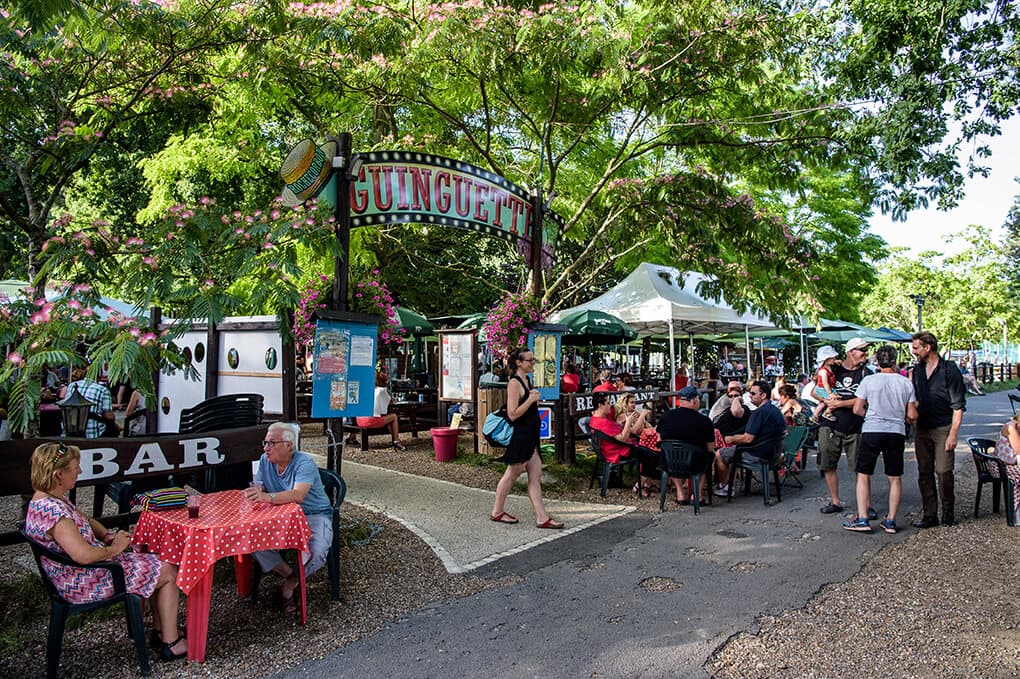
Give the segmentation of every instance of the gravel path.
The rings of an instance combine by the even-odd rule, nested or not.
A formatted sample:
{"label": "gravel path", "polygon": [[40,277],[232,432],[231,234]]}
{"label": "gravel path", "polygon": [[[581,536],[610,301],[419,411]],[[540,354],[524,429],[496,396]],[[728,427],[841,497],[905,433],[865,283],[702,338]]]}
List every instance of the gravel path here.
{"label": "gravel path", "polygon": [[[957,467],[958,509],[963,510],[962,525],[919,532],[901,544],[885,545],[851,580],[822,588],[804,608],[761,618],[758,629],[735,635],[710,658],[705,670],[718,677],[1020,676],[1020,607],[1012,584],[1020,559],[1017,530],[1007,528],[1001,515],[990,515],[990,497],[985,498],[982,518],[971,520],[967,508],[973,506],[973,466],[961,455]],[[218,565],[206,663],[153,664],[154,676],[258,677],[324,654],[394,623],[429,602],[470,595],[483,589],[506,586],[513,579],[483,580],[470,575],[448,575],[430,549],[396,522],[349,505],[344,513],[348,523],[371,522],[385,529],[365,545],[344,548],[342,602],[330,603],[326,569],[309,580],[309,622],[304,629],[282,614],[276,602],[276,580],[265,580],[257,607],[236,597],[230,563],[223,561]],[[66,676],[135,676],[134,656],[119,616],[91,619],[66,634],[61,664]],[[494,488],[500,471],[433,461],[429,439],[406,439],[409,451],[344,449],[345,458],[487,489]],[[28,620],[17,634],[21,650],[0,647],[0,672],[24,677],[27,668],[43,668],[48,606],[25,613]],[[0,579],[0,605],[10,611],[15,599],[9,584],[36,570],[26,547],[0,549],[4,578]],[[617,489],[604,502],[637,504],[639,511],[657,511],[657,498],[641,499]],[[0,520],[5,530],[18,522],[18,498],[4,498],[0,505]],[[550,491],[548,496],[600,503],[598,491]],[[308,436],[304,448],[314,453],[324,453],[323,439]],[[92,506],[87,491],[78,500],[83,507]]]}
{"label": "gravel path", "polygon": [[917,533],[903,543],[887,545],[850,580],[823,588],[804,608],[760,619],[759,634],[739,633],[713,655],[707,666],[712,675],[720,678],[775,677],[953,677],[957,676],[1020,677],[1020,602],[1014,585],[1020,556],[1017,529],[1007,527],[1001,515],[985,515],[954,527],[942,527]]}

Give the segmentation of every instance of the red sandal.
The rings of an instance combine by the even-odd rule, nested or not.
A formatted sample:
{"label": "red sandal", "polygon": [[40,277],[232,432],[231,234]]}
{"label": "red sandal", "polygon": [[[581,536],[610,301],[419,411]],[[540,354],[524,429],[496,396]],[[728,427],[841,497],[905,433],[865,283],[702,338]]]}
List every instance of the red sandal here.
{"label": "red sandal", "polygon": [[565,525],[564,523],[556,521],[549,517],[546,521],[540,524],[536,524],[536,527],[540,529],[563,529]]}
{"label": "red sandal", "polygon": [[518,519],[504,511],[497,515],[490,515],[490,521],[508,524],[514,524],[518,523]]}

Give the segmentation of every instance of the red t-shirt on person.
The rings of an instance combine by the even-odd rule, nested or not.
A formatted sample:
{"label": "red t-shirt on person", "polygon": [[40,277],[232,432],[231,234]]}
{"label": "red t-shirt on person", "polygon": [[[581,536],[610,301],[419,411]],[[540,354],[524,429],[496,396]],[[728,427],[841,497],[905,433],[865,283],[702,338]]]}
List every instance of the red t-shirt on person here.
{"label": "red t-shirt on person", "polygon": [[[630,449],[625,444],[615,441],[603,441],[601,445],[601,451],[606,460],[611,463],[616,463],[621,458],[627,457]],[[623,426],[613,420],[603,417],[592,417],[589,426],[614,439],[623,431]]]}
{"label": "red t-shirt on person", "polygon": [[575,393],[579,391],[580,385],[580,375],[573,373],[564,373],[561,380],[561,392],[568,393]]}
{"label": "red t-shirt on person", "polygon": [[617,391],[615,385],[611,382],[605,382],[595,387],[592,391],[595,392],[613,392]]}

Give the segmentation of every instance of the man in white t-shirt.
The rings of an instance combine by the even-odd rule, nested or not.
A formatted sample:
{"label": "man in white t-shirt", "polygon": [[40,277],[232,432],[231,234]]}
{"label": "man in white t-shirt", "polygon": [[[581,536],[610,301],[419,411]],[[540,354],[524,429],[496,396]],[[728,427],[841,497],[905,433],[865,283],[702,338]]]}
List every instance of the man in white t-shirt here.
{"label": "man in white t-shirt", "polygon": [[856,495],[858,510],[857,516],[843,524],[844,529],[859,532],[872,532],[867,513],[870,503],[870,483],[879,455],[883,456],[884,471],[890,483],[888,515],[879,523],[886,533],[895,533],[897,529],[895,519],[902,492],[903,456],[905,444],[905,422],[915,422],[918,416],[916,395],[911,381],[897,372],[897,353],[895,348],[885,344],[874,353],[881,372],[866,376],[861,380],[856,393],[857,402],[853,406],[854,414],[863,417],[860,446],[856,462],[857,484]]}

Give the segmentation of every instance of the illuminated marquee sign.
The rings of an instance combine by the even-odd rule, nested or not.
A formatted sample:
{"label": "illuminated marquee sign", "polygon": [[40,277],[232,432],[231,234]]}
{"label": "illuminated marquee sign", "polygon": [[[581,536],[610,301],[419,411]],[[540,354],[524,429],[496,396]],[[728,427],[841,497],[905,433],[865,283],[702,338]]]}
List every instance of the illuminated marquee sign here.
{"label": "illuminated marquee sign", "polygon": [[[478,231],[516,242],[520,240],[531,241],[535,221],[532,197],[523,189],[500,176],[473,165],[444,157],[421,153],[392,151],[383,151],[360,154],[363,164],[351,185],[351,227],[403,223],[426,223]],[[553,244],[562,221],[558,215],[546,213],[547,220],[553,223],[544,225],[543,242]]]}

